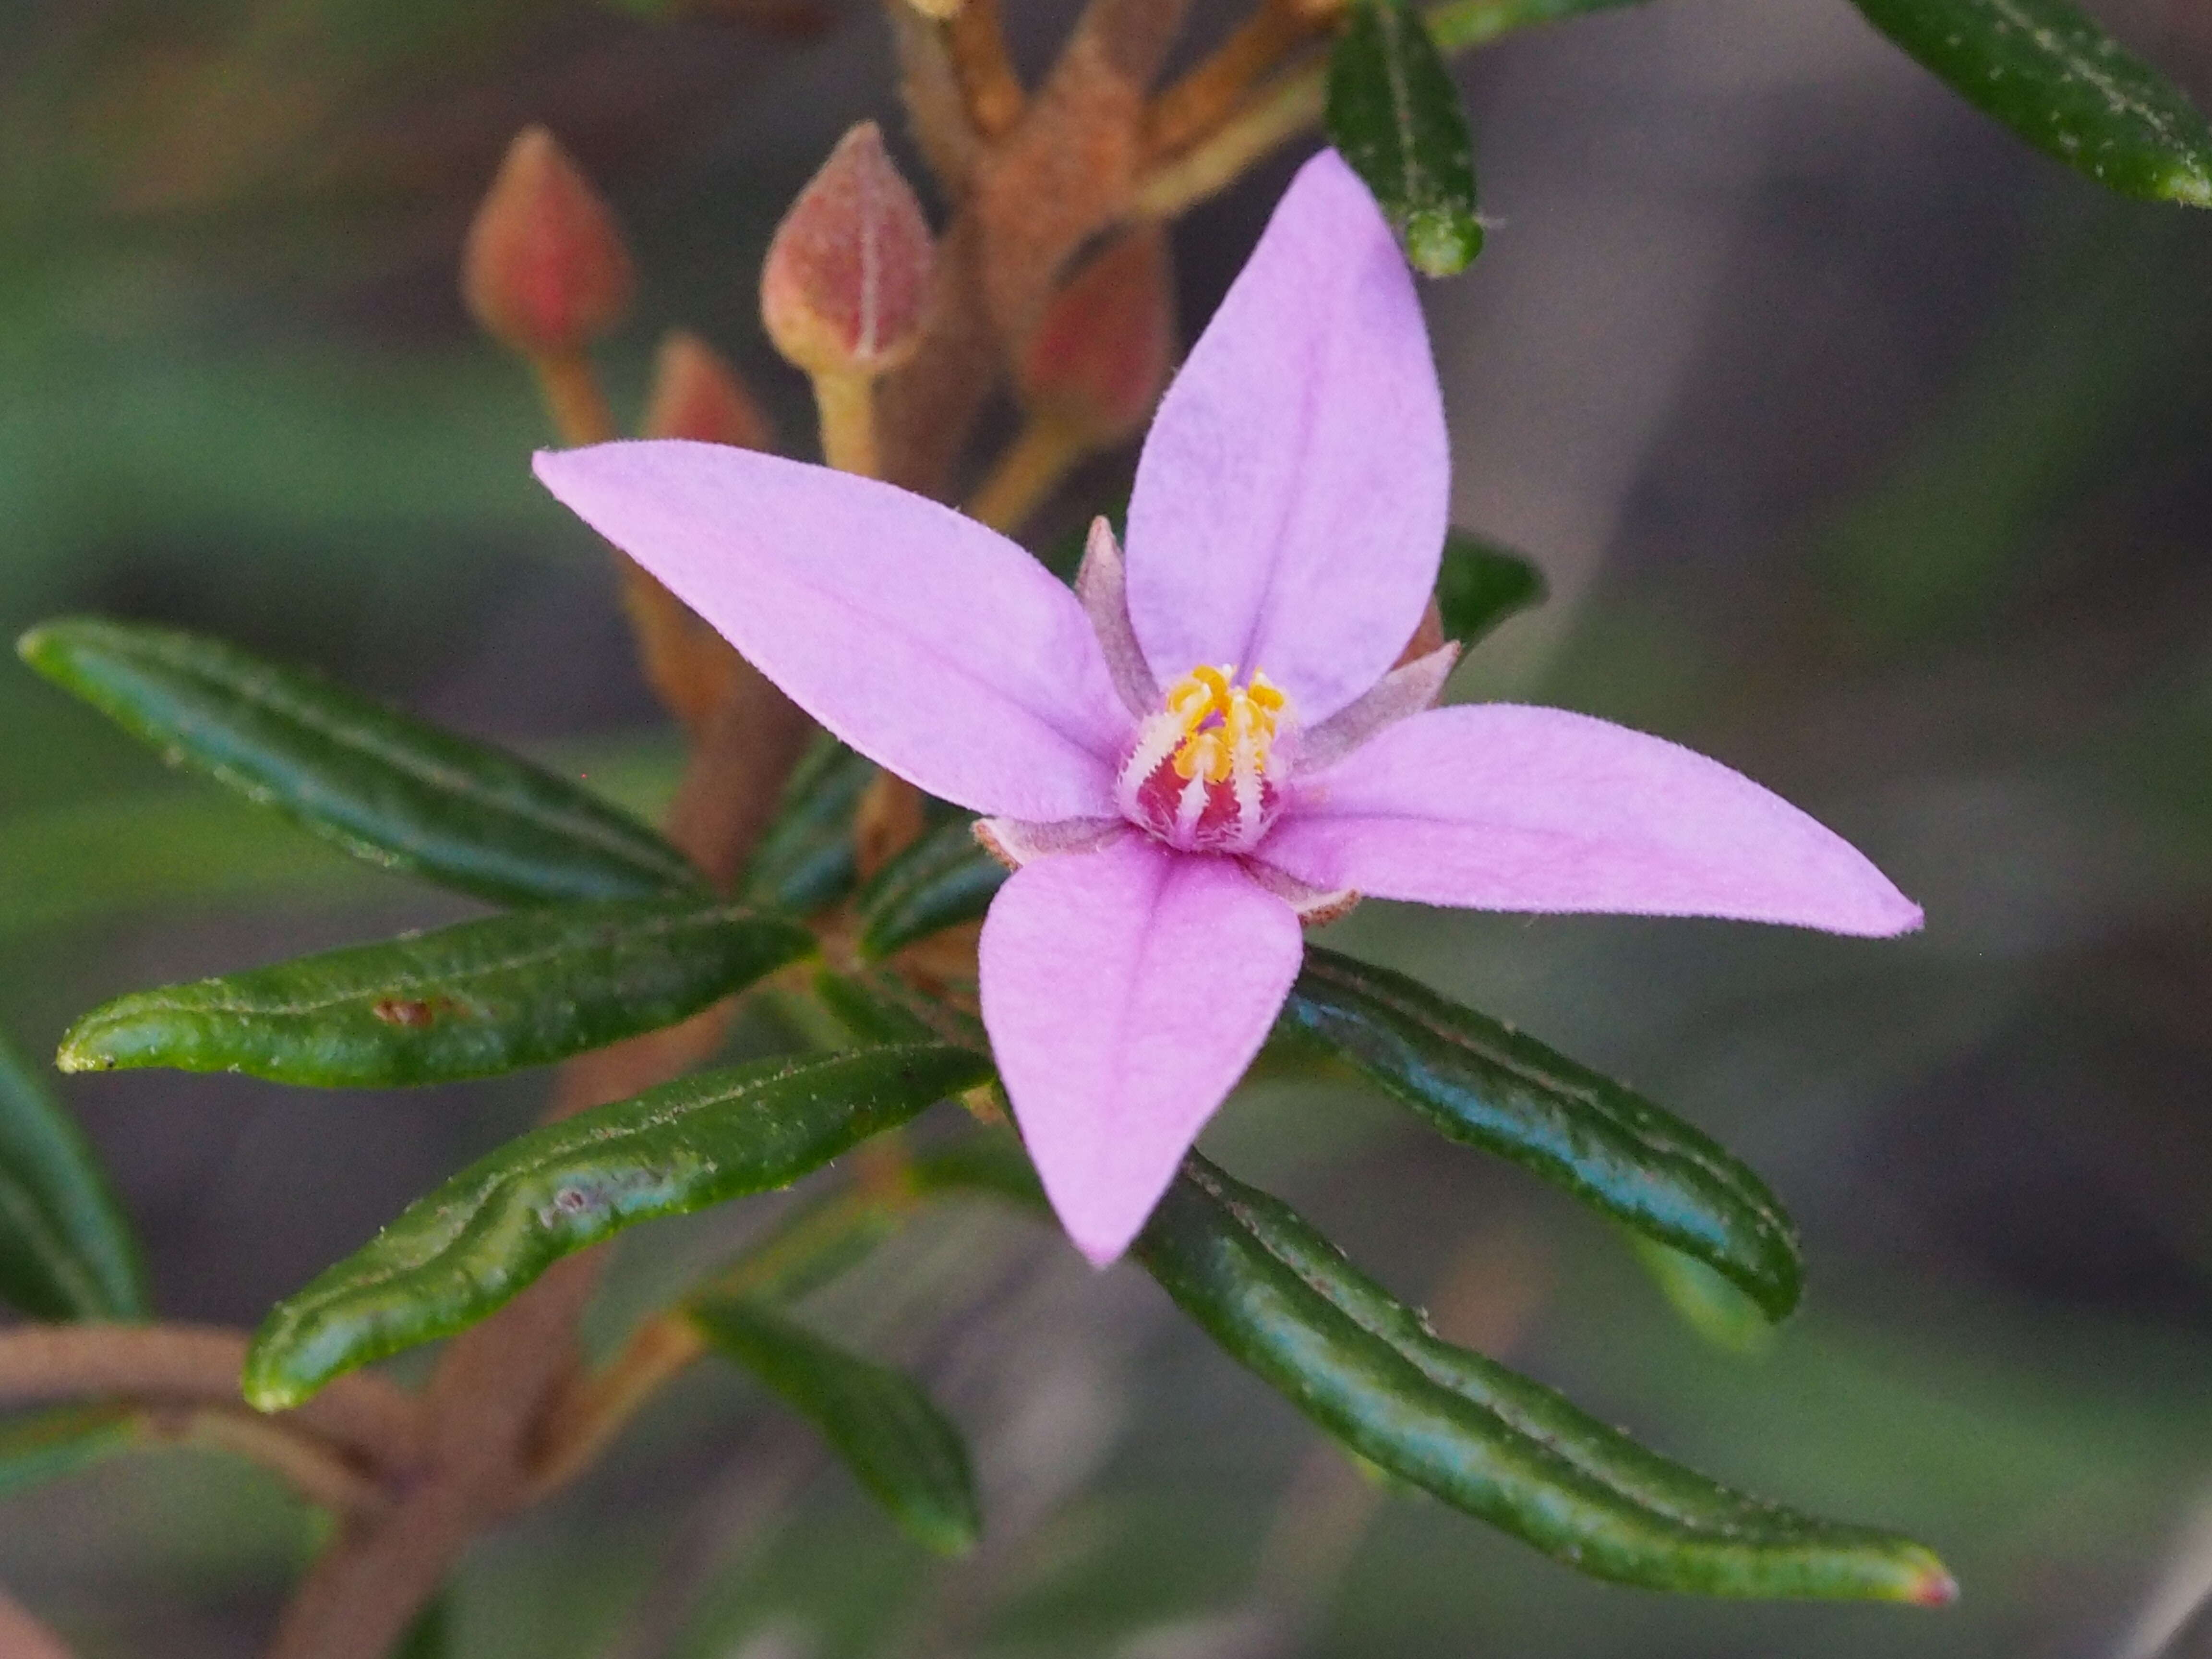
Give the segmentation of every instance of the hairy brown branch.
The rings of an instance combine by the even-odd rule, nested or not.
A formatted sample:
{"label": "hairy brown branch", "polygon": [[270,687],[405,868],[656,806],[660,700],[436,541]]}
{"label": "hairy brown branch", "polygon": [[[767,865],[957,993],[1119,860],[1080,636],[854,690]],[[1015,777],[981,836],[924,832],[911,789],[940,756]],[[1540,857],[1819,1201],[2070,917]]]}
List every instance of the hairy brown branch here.
{"label": "hairy brown branch", "polygon": [[985,401],[1005,374],[1012,349],[1034,326],[1072,258],[1103,230],[1130,216],[1144,149],[1143,125],[1150,87],[1180,27],[1188,0],[1091,0],[1056,64],[1014,126],[975,158],[961,205],[939,244],[936,301],[921,347],[908,366],[879,383],[878,414],[882,476],[921,492],[943,496]]}
{"label": "hairy brown branch", "polygon": [[1312,15],[1288,0],[1263,0],[1263,3],[1207,58],[1156,97],[1146,112],[1145,137],[1147,157],[1156,161],[1173,156],[1223,125],[1264,76],[1274,70],[1289,52],[1311,36],[1317,24]]}
{"label": "hairy brown branch", "polygon": [[1014,70],[1007,46],[998,0],[966,0],[944,25],[951,59],[973,127],[986,143],[994,142],[1012,129],[1022,116],[1027,95]]}

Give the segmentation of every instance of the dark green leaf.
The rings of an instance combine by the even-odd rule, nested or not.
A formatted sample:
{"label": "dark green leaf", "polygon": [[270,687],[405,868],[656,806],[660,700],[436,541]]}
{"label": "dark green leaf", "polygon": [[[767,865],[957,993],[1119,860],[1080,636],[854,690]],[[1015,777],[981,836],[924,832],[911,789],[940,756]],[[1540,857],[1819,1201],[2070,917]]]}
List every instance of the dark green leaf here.
{"label": "dark green leaf", "polygon": [[1855,0],[1871,23],[1975,106],[2007,125],[2027,142],[2118,192],[2212,207],[2212,132],[2203,116],[2158,73],[2125,51],[2071,0]]}
{"label": "dark green leaf", "polygon": [[1470,137],[1456,88],[1425,21],[1404,0],[1353,0],[1328,64],[1325,120],[1329,139],[1368,185],[1401,237],[1412,264],[1430,276],[1454,274],[1471,263],[1481,249]]}
{"label": "dark green leaf", "polygon": [[1717,1269],[1779,1320],[1795,1306],[1802,1279],[1795,1233],[1785,1214],[1759,1179],[1702,1133],[1620,1085],[1575,1063],[1514,1029],[1448,1000],[1405,976],[1310,945],[1282,1018],[1286,1026],[1316,1038],[1449,1138],[1510,1158],[1618,1221]]}
{"label": "dark green leaf", "polygon": [[143,1443],[146,1425],[142,1407],[125,1404],[100,1403],[66,1407],[9,1419],[0,1425],[0,1499],[10,1497],[30,1487],[76,1473],[107,1456]]}
{"label": "dark green leaf", "polygon": [[681,854],[642,824],[578,786],[510,754],[404,716],[308,674],[266,662],[226,644],[185,633],[91,617],[49,623],[22,637],[18,652],[32,668],[95,707],[171,761],[211,777],[368,861],[502,903],[619,898],[699,890],[702,879]]}
{"label": "dark green leaf", "polygon": [[690,1305],[689,1316],[714,1350],[745,1369],[818,1428],[859,1479],[912,1537],[948,1556],[966,1553],[980,1537],[981,1519],[967,1453],[960,1435],[909,1377],[841,1349],[760,1300],[735,1298]]}
{"label": "dark green leaf", "polygon": [[881,959],[916,941],[950,927],[981,917],[1010,873],[976,843],[971,830],[972,819],[964,817],[948,821],[928,831],[884,866],[863,889],[856,902],[861,929],[858,950],[864,959]]}
{"label": "dark green leaf", "polygon": [[1443,634],[1468,649],[1509,617],[1541,603],[1547,593],[1545,580],[1534,564],[1466,532],[1455,529],[1447,534],[1436,588]]}
{"label": "dark green leaf", "polygon": [[1643,0],[1448,0],[1423,12],[1430,33],[1442,50],[1451,52],[1479,46],[1517,30],[1577,15],[1641,3]]}
{"label": "dark green leaf", "polygon": [[504,1146],[411,1206],[371,1243],[271,1310],[248,1355],[243,1384],[248,1402],[269,1411],[296,1405],[337,1375],[396,1351],[462,1329],[505,1304],[557,1260],[640,1222],[787,1185],[868,1137],[911,1119],[934,1102],[988,1078],[988,1062],[954,1048],[915,1045],[795,1061],[768,1061],[694,1076],[538,1129]]}
{"label": "dark green leaf", "polygon": [[1657,1243],[1639,1234],[1628,1235],[1632,1248],[1671,1306],[1697,1334],[1723,1349],[1742,1354],[1761,1354],[1771,1347],[1776,1332],[1761,1309],[1735,1285],[1700,1261]]}
{"label": "dark green leaf", "polygon": [[58,1060],[65,1072],[161,1066],[191,1071],[235,1071],[281,1082],[325,1086],[401,1086],[490,1075],[553,1061],[676,1022],[813,949],[812,937],[799,925],[707,898],[685,898],[557,906],[524,910],[378,944],[348,948],[248,972],[127,995],[84,1015],[64,1037]]}
{"label": "dark green leaf", "polygon": [[811,913],[845,896],[855,881],[853,821],[860,799],[877,772],[873,764],[826,734],[817,738],[787,783],[778,812],[755,854],[744,884],[744,896],[755,904],[800,915]]}
{"label": "dark green leaf", "polygon": [[50,1320],[129,1320],[144,1317],[148,1310],[142,1265],[132,1235],[91,1148],[63,1104],[4,1040],[0,1038],[0,1298],[33,1318]]}
{"label": "dark green leaf", "polygon": [[1047,1207],[1042,1188],[1018,1139],[1009,1131],[987,1128],[946,1146],[914,1153],[904,1164],[902,1181],[886,1181],[879,1170],[801,1207],[732,1259],[695,1292],[695,1299],[711,1300],[744,1297],[787,1303],[809,1294],[858,1265],[927,1201],[956,1196],[987,1196],[1043,1213]]}
{"label": "dark green leaf", "polygon": [[1742,1596],[1860,1598],[1941,1604],[1954,1592],[1948,1573],[1926,1548],[1894,1534],[1820,1521],[1748,1498],[1664,1459],[1577,1409],[1560,1395],[1431,1334],[1419,1316],[1359,1272],[1291,1210],[1193,1156],[1139,1239],[1139,1255],[1181,1308],[1227,1350],[1361,1457],[1594,1576],[1656,1589]]}
{"label": "dark green leaf", "polygon": [[980,1019],[971,1012],[924,993],[891,970],[872,969],[847,976],[825,969],[816,973],[814,993],[836,1019],[859,1042],[869,1044],[942,1042],[988,1054],[989,1042]]}

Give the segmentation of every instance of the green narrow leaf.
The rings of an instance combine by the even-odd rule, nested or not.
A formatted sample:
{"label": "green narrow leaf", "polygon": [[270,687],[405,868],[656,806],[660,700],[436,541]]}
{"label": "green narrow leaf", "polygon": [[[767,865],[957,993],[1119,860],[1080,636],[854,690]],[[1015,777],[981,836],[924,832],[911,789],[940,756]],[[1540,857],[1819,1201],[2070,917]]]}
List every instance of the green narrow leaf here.
{"label": "green narrow leaf", "polygon": [[1925,1547],[1895,1534],[1821,1521],[1747,1498],[1660,1456],[1574,1407],[1563,1395],[1432,1335],[1419,1316],[1364,1276],[1288,1207],[1192,1157],[1139,1239],[1139,1257],[1181,1308],[1230,1352],[1359,1456],[1593,1576],[1651,1588],[1737,1596],[1859,1598],[1941,1605],[1955,1593],[1949,1574]]}
{"label": "green narrow leaf", "polygon": [[980,1019],[969,1011],[926,994],[894,972],[879,969],[848,975],[824,968],[815,975],[814,994],[837,1022],[859,1042],[871,1044],[940,1042],[988,1054],[988,1039]]}
{"label": "green narrow leaf", "polygon": [[1431,34],[1441,49],[1448,52],[1466,50],[1529,27],[1590,13],[1644,3],[1644,0],[1446,0],[1423,13]]}
{"label": "green narrow leaf", "polygon": [[1639,1234],[1629,1234],[1631,1247],[1670,1305],[1693,1331],[1718,1347],[1735,1353],[1752,1355],[1765,1352],[1772,1346],[1776,1332],[1761,1309],[1735,1285],[1700,1261],[1657,1243]]}
{"label": "green narrow leaf", "polygon": [[946,1146],[915,1152],[905,1164],[901,1182],[888,1184],[878,1171],[800,1207],[702,1281],[691,1299],[702,1302],[743,1297],[786,1304],[811,1293],[857,1266],[926,1203],[950,1197],[985,1196],[1043,1214],[1048,1208],[1042,1188],[1018,1139],[1009,1130],[985,1128]]}
{"label": "green narrow leaf", "polygon": [[18,653],[34,671],[88,702],[175,763],[210,776],[371,863],[431,880],[501,904],[608,899],[701,890],[702,879],[683,855],[644,825],[580,787],[511,754],[407,717],[304,672],[269,663],[227,644],[185,633],[91,617],[50,622],[21,637]]}
{"label": "green narrow leaf", "polygon": [[795,1411],[812,1421],[864,1486],[910,1535],[933,1550],[949,1555],[965,1554],[981,1537],[981,1518],[966,1448],[957,1431],[908,1376],[846,1352],[758,1299],[733,1298],[690,1305],[686,1311],[713,1349],[754,1375]]}
{"label": "green narrow leaf", "polygon": [[1624,1224],[1709,1266],[1737,1285],[1775,1320],[1794,1309],[1802,1281],[1795,1230],[1764,1182],[1705,1134],[1618,1084],[1589,1070],[1512,1028],[1455,1004],[1401,975],[1310,945],[1281,1019],[1289,1028],[1315,1038],[1449,1138],[1508,1158]]}
{"label": "green narrow leaf", "polygon": [[855,901],[861,928],[858,951],[864,960],[879,960],[918,940],[948,927],[980,918],[1010,873],[976,843],[971,828],[973,819],[963,815],[929,830],[876,873]]}
{"label": "green narrow leaf", "polygon": [[2154,70],[2124,50],[2071,0],[1854,0],[1874,26],[1972,104],[2008,126],[2027,142],[2120,194],[2212,207],[2212,129],[2185,97]]}
{"label": "green narrow leaf", "polygon": [[295,1407],[337,1376],[395,1352],[464,1328],[504,1304],[557,1260],[644,1220],[689,1212],[733,1198],[787,1185],[868,1137],[912,1119],[934,1102],[986,1080],[988,1061],[952,1048],[912,1045],[797,1061],[769,1061],[696,1075],[538,1129],[510,1142],[410,1206],[372,1242],[273,1310],[250,1348],[242,1385],[247,1401],[263,1411]]}
{"label": "green narrow leaf", "polygon": [[710,899],[680,898],[568,905],[528,909],[230,975],[125,995],[83,1016],[64,1036],[58,1060],[65,1072],[163,1066],[194,1072],[234,1071],[285,1083],[346,1088],[410,1085],[491,1075],[552,1061],[675,1023],[812,950],[812,936],[797,924]]}
{"label": "green narrow leaf", "polygon": [[775,818],[755,854],[744,883],[743,896],[755,904],[803,915],[821,908],[848,893],[855,880],[853,823],[858,804],[877,770],[872,763],[825,733],[817,738],[791,776]]}
{"label": "green narrow leaf", "polygon": [[0,1422],[0,1500],[53,1480],[73,1474],[110,1455],[143,1443],[146,1425],[142,1407],[127,1404],[98,1403],[56,1408]]}
{"label": "green narrow leaf", "polygon": [[1466,650],[1512,615],[1542,603],[1547,590],[1540,572],[1532,562],[1467,532],[1453,529],[1448,532],[1440,565],[1437,596],[1443,633]]}
{"label": "green narrow leaf", "polygon": [[1398,233],[1413,266],[1431,276],[1455,274],[1471,264],[1482,247],[1469,132],[1456,88],[1422,16],[1401,0],[1354,0],[1329,60],[1324,119],[1329,139],[1368,185]]}
{"label": "green narrow leaf", "polygon": [[147,1316],[148,1299],[136,1241],[91,1148],[66,1109],[3,1038],[0,1040],[0,1297],[26,1315],[42,1320],[136,1320]]}

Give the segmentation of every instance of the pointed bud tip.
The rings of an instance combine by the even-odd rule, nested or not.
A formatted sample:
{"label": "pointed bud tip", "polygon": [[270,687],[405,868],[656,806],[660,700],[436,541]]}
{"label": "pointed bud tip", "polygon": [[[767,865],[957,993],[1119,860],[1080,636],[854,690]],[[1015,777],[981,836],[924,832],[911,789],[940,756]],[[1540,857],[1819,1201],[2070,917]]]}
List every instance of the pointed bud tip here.
{"label": "pointed bud tip", "polygon": [[772,436],[768,420],[733,368],[697,335],[678,330],[665,337],[659,349],[643,431],[647,437],[685,439],[762,450],[770,447]]}
{"label": "pointed bud tip", "polygon": [[793,204],[771,243],[762,275],[762,315],[770,338],[787,359],[813,374],[882,374],[899,365],[917,345],[928,297],[934,257],[933,241],[920,203],[884,148],[880,131],[872,120],[851,128]]}
{"label": "pointed bud tip", "polygon": [[1127,233],[1100,251],[1054,294],[1018,357],[1016,378],[1027,406],[1070,424],[1091,447],[1108,447],[1135,434],[1145,424],[1170,371],[1175,336],[1173,283],[1164,232],[1154,225]]}
{"label": "pointed bud tip", "polygon": [[518,352],[534,357],[572,356],[615,325],[628,308],[635,283],[631,258],[611,210],[548,130],[534,125],[516,135],[467,233],[462,264],[462,292],[470,312],[487,331]]}

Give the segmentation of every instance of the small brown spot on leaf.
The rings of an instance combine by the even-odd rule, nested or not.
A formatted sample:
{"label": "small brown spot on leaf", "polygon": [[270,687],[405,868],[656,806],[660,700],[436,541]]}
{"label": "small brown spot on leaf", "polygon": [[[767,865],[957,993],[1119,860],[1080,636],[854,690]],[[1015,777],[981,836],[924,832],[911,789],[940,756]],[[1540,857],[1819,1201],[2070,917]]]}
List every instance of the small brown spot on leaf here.
{"label": "small brown spot on leaf", "polygon": [[413,1029],[427,1028],[433,1024],[441,1013],[451,1010],[454,1006],[449,999],[439,997],[427,1000],[415,1000],[392,998],[380,999],[372,1005],[372,1012],[376,1018],[387,1024]]}

